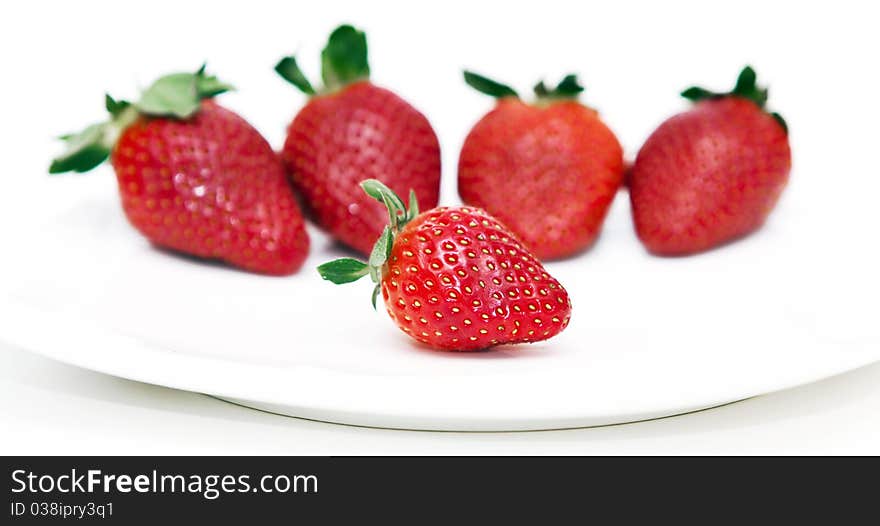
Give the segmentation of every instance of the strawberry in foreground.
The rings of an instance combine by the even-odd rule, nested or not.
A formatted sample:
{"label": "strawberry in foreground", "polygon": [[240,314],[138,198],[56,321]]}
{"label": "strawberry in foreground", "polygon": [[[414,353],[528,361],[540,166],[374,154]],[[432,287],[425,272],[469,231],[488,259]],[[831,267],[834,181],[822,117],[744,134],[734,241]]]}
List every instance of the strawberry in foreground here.
{"label": "strawberry in foreground", "polygon": [[768,90],[757,86],[755,72],[747,66],[741,73],[733,90],[727,93],[714,93],[695,86],[686,90],[681,95],[696,103],[692,109],[668,119],[649,137],[639,152],[631,172],[629,184],[633,215],[638,236],[649,251],[661,255],[686,255],[706,250],[743,236],[759,228],[774,207],[788,180],[791,163],[791,154],[785,121],[777,114],[764,111]]}
{"label": "strawberry in foreground", "polygon": [[301,214],[280,161],[265,139],[245,120],[214,102],[213,97],[228,90],[229,86],[204,73],[204,67],[197,72],[172,74],[156,80],[134,104],[105,96],[110,120],[89,127],[79,134],[66,136],[67,151],[52,162],[49,173],[86,172],[110,157],[117,178],[122,205],[131,224],[156,245],[202,258],[217,259],[250,271],[274,275],[290,274],[299,269],[307,254],[309,242]]}
{"label": "strawberry in foreground", "polygon": [[565,290],[503,225],[482,210],[468,207],[440,207],[418,214],[418,205],[412,192],[408,211],[400,198],[378,180],[367,180],[362,183],[363,191],[386,206],[390,220],[373,248],[368,263],[349,258],[343,258],[321,265],[318,269],[323,278],[338,284],[349,283],[369,274],[374,284],[373,305],[380,290],[389,315],[406,334],[432,347],[443,350],[472,351],[509,343],[534,342],[554,337],[569,324],[571,303]]}
{"label": "strawberry in foreground", "polygon": [[366,255],[386,223],[387,214],[383,207],[362,193],[358,183],[367,178],[378,179],[400,194],[413,188],[422,204],[432,207],[438,204],[441,163],[438,139],[426,117],[395,94],[370,82],[365,34],[347,25],[336,28],[321,55],[323,87],[316,89],[307,79],[292,56],[282,59],[275,68],[280,75],[311,98],[291,123],[281,155],[295,186],[304,198],[307,209],[316,221],[336,239]]}
{"label": "strawberry in foreground", "polygon": [[465,140],[459,159],[458,188],[462,200],[467,204],[483,208],[506,224],[538,258],[543,260],[561,258],[577,253],[592,244],[598,235],[609,207],[623,181],[623,155],[621,146],[613,133],[600,119],[596,111],[579,103],[577,98],[583,89],[574,75],[567,76],[554,88],[549,88],[542,82],[535,86],[535,103],[526,103],[509,87],[470,72],[465,72],[465,81],[479,91],[497,98],[497,105],[475,125]]}

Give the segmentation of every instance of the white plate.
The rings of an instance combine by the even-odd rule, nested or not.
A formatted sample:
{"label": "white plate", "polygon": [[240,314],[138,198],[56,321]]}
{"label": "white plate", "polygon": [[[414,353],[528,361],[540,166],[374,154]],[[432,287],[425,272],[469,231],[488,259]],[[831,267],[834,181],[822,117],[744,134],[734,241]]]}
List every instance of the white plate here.
{"label": "white plate", "polygon": [[93,175],[60,182],[54,203],[33,210],[28,222],[35,226],[14,242],[27,257],[9,258],[0,283],[0,337],[28,349],[68,363],[127,378],[215,395],[283,414],[341,423],[398,428],[450,430],[525,430],[577,427],[635,421],[710,407],[825,377],[880,359],[872,312],[852,313],[853,294],[865,293],[846,286],[860,281],[858,272],[828,280],[827,260],[814,254],[815,228],[806,229],[791,196],[759,235],[696,258],[662,259],[645,255],[631,231],[625,192],[618,196],[604,236],[593,250],[574,259],[547,266],[570,291],[574,306],[571,326],[552,341],[474,354],[437,353],[419,346],[394,327],[384,312],[370,310],[368,283],[337,287],[321,280],[313,266],[342,253],[313,228],[313,251],[302,272],[290,278],[262,277],[165,253],[153,248],[129,227],[119,208],[108,168]]}
{"label": "white plate", "polygon": [[[467,17],[452,8],[402,13],[396,6],[352,1],[302,13],[281,2],[255,10],[212,4],[212,24],[203,24],[204,9],[174,2],[175,19],[193,29],[172,42],[131,36],[165,23],[170,6],[139,11],[139,28],[82,13],[82,5],[58,2],[46,18],[45,7],[21,8],[0,38],[6,48],[25,50],[6,57],[10,81],[3,85],[3,167],[0,184],[0,338],[72,364],[128,378],[216,395],[288,414],[337,422],[406,428],[487,430],[556,428],[625,422],[704,408],[826,377],[880,359],[877,217],[876,130],[880,110],[872,90],[880,78],[871,50],[878,48],[872,17],[851,8],[803,7],[793,20],[790,6],[757,1],[717,18],[700,19],[700,5],[616,2],[523,9],[500,3],[469,3]],[[159,74],[192,68],[207,58],[211,71],[240,87],[220,100],[255,124],[276,147],[282,144],[285,126],[304,99],[271,72],[277,58],[296,49],[305,71],[316,77],[321,46],[332,26],[346,20],[368,28],[374,80],[399,92],[429,117],[441,140],[444,168],[443,203],[454,203],[456,157],[468,129],[492,104],[461,82],[461,67],[470,67],[524,89],[543,76],[550,82],[573,70],[588,86],[582,100],[598,108],[631,156],[662,119],[687,106],[675,93],[692,82],[719,89],[729,86],[744,61],[754,61],[761,82],[771,85],[770,105],[789,120],[794,161],[791,184],[766,227],[753,237],[698,257],[665,260],[646,255],[633,234],[625,192],[619,195],[598,246],[577,258],[547,267],[571,292],[575,309],[569,329],[546,343],[469,355],[440,354],[415,346],[383,313],[370,310],[368,282],[338,288],[320,280],[313,266],[340,254],[313,228],[313,251],[302,273],[290,278],[264,278],[155,251],[124,221],[111,171],[49,179],[44,170],[58,146],[50,137],[103,118],[102,92],[128,98]],[[228,38],[231,25],[259,30],[242,54],[241,39]],[[836,38],[816,38],[816,20],[839,29]]]}

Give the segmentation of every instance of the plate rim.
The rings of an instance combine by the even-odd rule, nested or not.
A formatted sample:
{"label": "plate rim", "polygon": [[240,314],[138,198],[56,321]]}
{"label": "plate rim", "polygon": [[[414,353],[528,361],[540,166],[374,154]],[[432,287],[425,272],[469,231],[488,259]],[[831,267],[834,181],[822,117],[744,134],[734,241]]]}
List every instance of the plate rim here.
{"label": "plate rim", "polygon": [[[376,405],[382,398],[361,397],[360,401],[342,400],[325,387],[328,379],[350,381],[361,386],[387,381],[388,376],[350,373],[322,367],[249,363],[227,358],[175,352],[124,334],[119,334],[91,321],[70,313],[46,311],[8,297],[0,297],[0,317],[10,322],[0,335],[0,339],[25,350],[70,365],[126,379],[178,389],[202,393],[258,409],[295,417],[352,425],[396,429],[443,431],[529,431],[591,427],[626,423],[677,415],[718,406],[824,379],[880,361],[880,356],[856,353],[821,372],[802,373],[783,383],[771,386],[754,386],[746,391],[715,392],[703,399],[668,403],[647,404],[639,411],[623,409],[617,413],[584,414],[584,405],[548,414],[538,414],[535,408],[503,414],[457,411],[453,408],[436,406],[425,411],[413,404],[398,404],[392,409]],[[245,384],[229,380],[243,376],[261,377],[260,389],[255,391],[253,382]],[[408,375],[395,375],[396,383],[404,385],[421,379]],[[89,347],[88,353],[69,351]],[[205,373],[198,377],[191,374],[195,369]],[[155,373],[167,367],[165,376]],[[52,330],[38,330],[49,326]],[[481,377],[468,377],[475,381]]]}

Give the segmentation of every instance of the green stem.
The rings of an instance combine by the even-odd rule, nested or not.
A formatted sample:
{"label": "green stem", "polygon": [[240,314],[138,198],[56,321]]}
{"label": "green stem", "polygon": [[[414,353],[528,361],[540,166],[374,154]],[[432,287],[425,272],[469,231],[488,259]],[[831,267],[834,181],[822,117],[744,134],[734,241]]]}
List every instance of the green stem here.
{"label": "green stem", "polygon": [[343,258],[324,263],[317,268],[322,278],[336,284],[342,284],[356,281],[364,276],[369,275],[374,284],[372,296],[372,305],[376,309],[376,301],[380,288],[380,283],[396,236],[405,225],[419,214],[419,208],[414,191],[409,191],[410,206],[408,210],[402,199],[380,181],[373,179],[368,179],[361,183],[362,189],[371,197],[384,204],[388,209],[390,221],[383,231],[371,252],[368,263],[351,258]]}

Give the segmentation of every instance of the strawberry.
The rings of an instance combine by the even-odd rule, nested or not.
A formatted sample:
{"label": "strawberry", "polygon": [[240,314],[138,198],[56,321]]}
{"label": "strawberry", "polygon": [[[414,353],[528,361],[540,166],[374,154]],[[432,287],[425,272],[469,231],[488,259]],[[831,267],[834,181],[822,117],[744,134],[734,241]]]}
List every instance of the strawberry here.
{"label": "strawberry", "polygon": [[565,290],[523,246],[507,228],[483,210],[467,207],[439,207],[420,214],[415,196],[411,191],[409,210],[396,194],[376,179],[362,182],[364,193],[387,206],[390,224],[385,226],[367,262],[344,258],[321,265],[318,269],[323,278],[338,284],[351,282],[369,274],[374,282],[373,305],[380,290],[389,316],[404,332],[422,343],[441,350],[472,351],[503,344],[541,341],[555,336],[569,324],[572,305]]}
{"label": "strawberry", "polygon": [[214,96],[231,88],[214,77],[205,75],[204,67],[196,73],[177,73],[160,78],[145,91],[138,102],[117,101],[108,95],[105,103],[111,116],[109,121],[91,126],[81,133],[66,137],[69,149],[52,163],[49,173],[86,172],[110,157],[117,178],[123,209],[131,224],[156,245],[202,258],[217,259],[250,271],[274,275],[290,274],[299,269],[307,254],[309,242],[302,217],[280,161],[265,139],[247,121],[213,101]]}
{"label": "strawberry", "polygon": [[497,98],[496,106],[473,127],[465,141],[460,154],[458,169],[458,191],[465,204],[484,208],[510,227],[533,253],[542,260],[566,257],[583,250],[592,244],[598,235],[607,212],[623,180],[623,158],[622,149],[615,135],[601,120],[596,111],[579,103],[577,99],[583,89],[574,75],[567,76],[552,90],[542,82],[533,88],[538,100],[531,104],[525,102],[509,87],[470,72],[465,72],[465,81],[477,90]]}
{"label": "strawberry", "polygon": [[672,117],[660,125],[647,140],[637,155],[629,182],[633,216],[638,236],[649,251],[659,255],[684,255],[700,252],[744,236],[760,227],[774,207],[787,182],[791,164],[791,154],[785,121],[776,113],[765,113],[768,90],[757,86],[755,71],[747,66],[742,71],[733,90],[727,93],[714,93],[695,86],[682,92],[682,96],[696,103],[692,109]]}
{"label": "strawberry", "polygon": [[387,214],[381,205],[363,194],[358,185],[365,178],[377,178],[399,193],[414,189],[421,202],[432,207],[438,204],[441,163],[438,139],[425,116],[392,92],[370,83],[366,35],[350,26],[341,26],[332,33],[322,55],[323,88],[316,90],[299,68],[294,56],[283,58],[276,66],[276,72],[311,98],[288,127],[288,133],[281,155],[294,184],[304,199],[306,207],[315,221],[339,241],[365,254],[369,254],[374,240],[381,232],[386,222]]}

